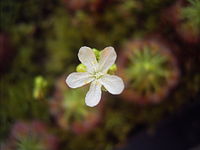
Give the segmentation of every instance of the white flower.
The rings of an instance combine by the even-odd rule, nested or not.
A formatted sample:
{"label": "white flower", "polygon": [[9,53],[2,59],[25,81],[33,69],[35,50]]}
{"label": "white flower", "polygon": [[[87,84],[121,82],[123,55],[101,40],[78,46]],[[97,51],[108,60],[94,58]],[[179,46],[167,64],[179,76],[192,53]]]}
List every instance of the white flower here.
{"label": "white flower", "polygon": [[102,84],[106,89],[107,91],[114,95],[119,94],[123,91],[124,87],[124,85],[123,81],[120,77],[113,75],[106,74],[109,69],[115,62],[117,56],[115,51],[113,47],[107,47],[101,52],[100,57],[98,62],[92,49],[84,46],[80,48],[78,55],[78,57],[82,64],[86,66],[86,68],[87,72],[74,72],[69,75],[66,80],[66,82],[70,88],[77,88],[82,86],[91,82],[91,84],[89,90],[86,95],[85,99],[86,105],[87,105],[91,107],[96,106],[99,102],[101,98],[101,96],[102,90],[101,92]]}

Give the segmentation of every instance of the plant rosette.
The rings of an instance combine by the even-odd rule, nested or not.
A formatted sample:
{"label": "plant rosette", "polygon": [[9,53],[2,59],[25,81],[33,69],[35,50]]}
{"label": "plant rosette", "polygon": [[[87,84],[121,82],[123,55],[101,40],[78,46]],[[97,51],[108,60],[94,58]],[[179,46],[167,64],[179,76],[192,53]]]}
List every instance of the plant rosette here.
{"label": "plant rosette", "polygon": [[6,142],[4,149],[7,150],[14,150],[12,149],[19,150],[57,150],[59,145],[58,140],[56,137],[49,133],[47,128],[42,122],[36,121],[29,122],[19,121],[20,122],[16,122],[11,129],[11,132],[9,137],[7,141]]}
{"label": "plant rosette", "polygon": [[126,86],[125,90],[122,94],[122,97],[126,100],[135,102],[141,104],[153,103],[157,103],[163,100],[168,95],[171,90],[176,84],[178,81],[179,73],[176,61],[174,57],[171,53],[169,48],[167,48],[164,44],[157,40],[151,39],[147,39],[145,40],[134,40],[127,43],[124,47],[120,56],[119,61],[119,70],[120,76],[122,76],[125,81]]}
{"label": "plant rosette", "polygon": [[55,90],[53,95],[49,102],[50,102],[50,111],[58,126],[64,130],[67,131],[71,131],[76,134],[84,134],[89,132],[98,126],[102,119],[103,107],[103,100],[99,103],[101,104],[94,108],[89,107],[85,105],[85,94],[88,89],[87,87],[83,88],[73,89],[71,89],[67,87],[65,81],[64,83],[66,77],[64,76],[63,76],[58,79],[56,84],[55,86]]}
{"label": "plant rosette", "polygon": [[177,34],[183,41],[188,43],[189,44],[198,44],[200,41],[200,21],[199,17],[200,9],[200,2],[199,2],[196,0],[191,0],[187,2],[183,0],[178,0],[178,1],[163,12],[162,18],[163,22],[167,22],[166,21],[171,24],[174,28]]}

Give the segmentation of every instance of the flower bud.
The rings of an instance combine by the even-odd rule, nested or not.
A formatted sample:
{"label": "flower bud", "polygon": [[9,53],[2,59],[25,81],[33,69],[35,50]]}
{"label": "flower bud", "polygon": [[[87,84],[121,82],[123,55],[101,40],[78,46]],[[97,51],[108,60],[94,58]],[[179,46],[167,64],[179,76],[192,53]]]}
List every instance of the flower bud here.
{"label": "flower bud", "polygon": [[36,99],[43,99],[46,94],[47,86],[47,81],[41,76],[37,76],[36,78],[35,76],[34,84],[33,97]]}
{"label": "flower bud", "polygon": [[102,53],[98,50],[94,48],[91,50],[93,50],[97,60],[97,62],[100,58],[100,53]]}
{"label": "flower bud", "polygon": [[86,72],[86,66],[81,63],[82,64],[80,64],[76,67],[76,71],[79,72]]}
{"label": "flower bud", "polygon": [[117,68],[116,64],[114,64],[109,68],[108,73],[109,74],[111,74],[112,75],[116,73],[117,69]]}

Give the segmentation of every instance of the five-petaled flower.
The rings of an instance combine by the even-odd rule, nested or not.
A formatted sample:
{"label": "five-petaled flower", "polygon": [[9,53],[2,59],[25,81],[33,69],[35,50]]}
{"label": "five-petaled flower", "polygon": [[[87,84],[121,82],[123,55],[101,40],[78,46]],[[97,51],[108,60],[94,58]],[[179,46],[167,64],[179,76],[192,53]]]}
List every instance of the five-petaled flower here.
{"label": "five-petaled flower", "polygon": [[85,99],[86,105],[90,106],[91,107],[96,106],[99,102],[101,98],[101,93],[102,93],[101,89],[103,85],[107,91],[114,95],[119,94],[123,91],[124,87],[124,85],[123,80],[119,77],[115,75],[111,75],[107,73],[109,69],[115,62],[117,56],[115,51],[113,47],[106,47],[100,54],[99,61],[97,61],[96,57],[92,49],[84,46],[80,48],[78,55],[78,57],[82,64],[86,66],[86,72],[74,72],[69,75],[66,80],[67,85],[72,88],[77,88],[87,84],[91,82],[91,84],[89,90],[86,95]]}

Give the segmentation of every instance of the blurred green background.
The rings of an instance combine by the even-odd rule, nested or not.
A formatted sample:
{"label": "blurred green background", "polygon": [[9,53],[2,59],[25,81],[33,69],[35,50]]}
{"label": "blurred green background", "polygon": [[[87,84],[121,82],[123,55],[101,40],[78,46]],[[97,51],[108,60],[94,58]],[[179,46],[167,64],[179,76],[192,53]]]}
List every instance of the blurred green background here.
{"label": "blurred green background", "polygon": [[[156,123],[166,116],[172,115],[184,106],[194,102],[194,98],[200,90],[200,5],[199,0],[81,0],[1,0],[0,5],[1,10],[0,21],[0,94],[0,140],[1,148],[7,150],[101,150],[111,150],[126,144],[127,139],[138,130],[140,126],[153,130]],[[101,50],[108,46],[113,46],[118,54],[117,63],[118,67],[117,74],[123,78],[126,87],[123,93],[117,97],[104,92],[101,102],[97,107],[91,108],[85,105],[84,98],[89,86],[78,89],[69,89],[65,83],[67,75],[76,70],[76,66],[80,63],[77,56],[79,48],[85,46]]]}

